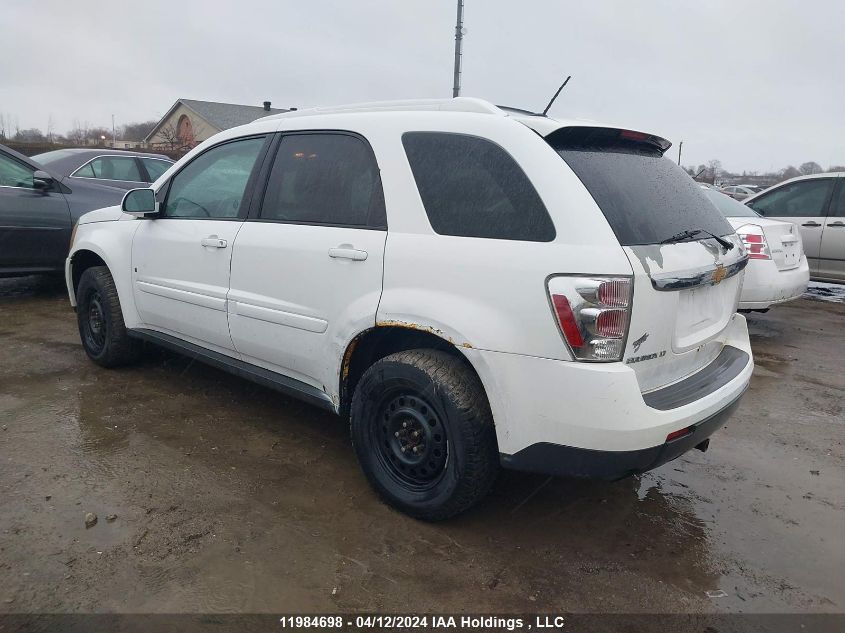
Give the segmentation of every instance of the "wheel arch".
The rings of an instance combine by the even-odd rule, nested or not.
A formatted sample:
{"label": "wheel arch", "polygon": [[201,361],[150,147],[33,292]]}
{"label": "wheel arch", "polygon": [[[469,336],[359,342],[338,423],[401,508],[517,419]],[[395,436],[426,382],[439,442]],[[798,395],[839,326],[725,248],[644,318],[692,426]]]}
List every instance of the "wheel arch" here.
{"label": "wheel arch", "polygon": [[108,265],[101,255],[94,251],[88,248],[80,248],[73,253],[69,258],[68,281],[69,290],[74,304],[76,303],[76,294],[82,274],[89,268],[96,266],[104,266],[108,268]]}
{"label": "wheel arch", "polygon": [[340,367],[339,386],[339,406],[338,411],[344,418],[348,415],[355,388],[366,369],[379,360],[393,353],[415,349],[436,349],[450,354],[461,360],[479,379],[484,387],[484,382],[464,350],[472,348],[467,342],[460,346],[452,340],[440,335],[435,329],[409,323],[385,322],[359,332],[346,346]]}

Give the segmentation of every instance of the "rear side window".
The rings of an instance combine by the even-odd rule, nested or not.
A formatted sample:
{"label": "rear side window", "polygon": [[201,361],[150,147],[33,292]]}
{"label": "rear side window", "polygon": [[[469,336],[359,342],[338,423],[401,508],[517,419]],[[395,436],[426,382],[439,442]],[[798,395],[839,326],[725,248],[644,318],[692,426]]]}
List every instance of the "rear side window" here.
{"label": "rear side window", "polygon": [[816,217],[825,215],[827,202],[836,179],[832,178],[798,181],[784,185],[752,201],[749,205],[762,215],[770,217]]}
{"label": "rear side window", "polygon": [[432,227],[440,235],[545,242],[555,239],[555,228],[543,203],[527,176],[513,158],[499,146],[491,141],[468,135],[433,132],[410,132],[403,135],[402,140],[422,201]]}
{"label": "rear side window", "polygon": [[93,160],[88,163],[75,172],[74,176],[81,177],[139,182],[143,181],[139,170],[134,158],[130,157],[122,157],[104,156]]}
{"label": "rear side window", "polygon": [[319,224],[335,226],[357,226],[371,228],[385,228],[386,222],[379,170],[371,150],[360,138],[346,134],[316,133],[312,134],[294,134],[282,137],[270,175],[260,215],[260,219],[290,223]]}
{"label": "rear side window", "polygon": [[155,181],[173,164],[166,161],[159,159],[141,158],[150,178],[150,183]]}
{"label": "rear side window", "polygon": [[660,151],[634,145],[617,147],[613,145],[594,146],[556,146],[552,139],[552,145],[585,185],[605,216],[621,245],[625,246],[657,244],[683,231],[698,229],[720,236],[732,234],[734,229],[707,198],[699,186],[678,165],[661,155]]}

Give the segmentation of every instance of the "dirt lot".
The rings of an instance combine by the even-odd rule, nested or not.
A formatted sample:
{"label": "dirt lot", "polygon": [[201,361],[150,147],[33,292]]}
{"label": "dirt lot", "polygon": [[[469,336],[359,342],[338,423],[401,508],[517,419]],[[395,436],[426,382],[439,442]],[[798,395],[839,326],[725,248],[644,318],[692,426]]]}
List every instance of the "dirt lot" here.
{"label": "dirt lot", "polygon": [[[452,522],[433,525],[416,522],[382,505],[370,491],[355,462],[342,420],[218,371],[166,353],[153,353],[137,368],[108,371],[89,362],[80,347],[73,314],[60,283],[30,278],[0,283],[0,612],[266,612],[404,611],[833,612],[845,611],[845,412],[845,304],[803,300],[749,318],[757,366],[750,391],[729,426],[715,435],[708,453],[693,452],[642,477],[614,483],[566,481],[506,472],[482,507]],[[86,530],[87,512],[97,513],[98,523]]]}

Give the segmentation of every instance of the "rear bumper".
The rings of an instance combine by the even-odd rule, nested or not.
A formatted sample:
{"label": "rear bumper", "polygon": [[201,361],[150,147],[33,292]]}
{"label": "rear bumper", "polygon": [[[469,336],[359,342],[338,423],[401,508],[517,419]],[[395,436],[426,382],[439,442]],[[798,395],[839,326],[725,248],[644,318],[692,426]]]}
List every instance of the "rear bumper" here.
{"label": "rear bumper", "polygon": [[506,468],[530,472],[535,472],[562,477],[572,477],[611,480],[616,480],[653,469],[675,459],[695,447],[706,449],[708,437],[723,426],[739,405],[742,394],[726,407],[691,427],[691,433],[675,440],[645,449],[626,451],[604,451],[578,448],[548,443],[538,443],[525,448],[513,455],[501,455],[501,463]]}
{"label": "rear bumper", "polygon": [[800,265],[793,269],[782,271],[778,270],[774,260],[751,260],[746,268],[738,310],[759,310],[768,308],[772,305],[789,301],[798,298],[806,291],[810,276],[809,267],[806,257],[802,257]]}
{"label": "rear bumper", "polygon": [[[477,350],[463,350],[478,372],[486,389],[493,413],[502,464],[506,467],[551,474],[614,478],[649,469],[674,458],[701,442],[722,425],[735,408],[749,383],[754,368],[745,317],[734,315],[724,335],[725,354],[686,379],[662,389],[642,394],[634,370],[622,363],[581,363]],[[668,434],[691,427],[692,433],[667,444]]]}

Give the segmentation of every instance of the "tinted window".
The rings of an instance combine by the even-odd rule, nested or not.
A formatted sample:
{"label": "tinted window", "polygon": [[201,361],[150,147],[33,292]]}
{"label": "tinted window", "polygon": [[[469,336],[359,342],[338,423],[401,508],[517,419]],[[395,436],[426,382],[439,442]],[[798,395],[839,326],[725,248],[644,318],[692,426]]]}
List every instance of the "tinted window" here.
{"label": "tinted window", "polygon": [[747,206],[739,202],[725,194],[714,190],[706,189],[704,193],[707,197],[726,218],[733,217],[758,217],[757,213]]}
{"label": "tinted window", "polygon": [[11,187],[33,188],[33,170],[27,166],[1,153],[0,154],[0,186]]}
{"label": "tinted window", "polygon": [[73,174],[74,177],[95,178],[95,175],[91,164],[88,163],[76,170]]}
{"label": "tinted window", "polygon": [[684,230],[700,229],[720,236],[734,233],[732,227],[707,199],[702,189],[678,165],[654,152],[629,150],[557,148],[559,153],[584,184],[602,211],[620,243],[626,245],[657,244]]}
{"label": "tinted window", "polygon": [[379,170],[369,147],[360,138],[341,134],[296,134],[282,137],[269,179],[260,215],[262,219],[296,223],[383,227],[386,225]]}
{"label": "tinted window", "polygon": [[141,158],[142,161],[150,177],[150,182],[154,182],[156,180],[171,166],[171,163],[159,159]]}
{"label": "tinted window", "polygon": [[122,157],[104,156],[93,160],[85,165],[72,175],[79,177],[86,177],[102,179],[142,182],[143,180],[134,158],[130,157]]}
{"label": "tinted window", "polygon": [[251,173],[265,141],[264,136],[226,143],[206,151],[190,163],[171,179],[163,215],[167,217],[211,218],[221,219],[238,217],[243,196]]}
{"label": "tinted window", "polygon": [[442,235],[530,241],[552,241],[555,236],[555,228],[539,196],[528,178],[513,158],[495,143],[481,138],[460,134],[421,132],[411,132],[403,135],[402,140],[424,206],[433,230]]}
{"label": "tinted window", "polygon": [[798,181],[783,186],[761,196],[748,204],[761,215],[769,217],[813,217],[824,216],[826,212],[826,204],[835,181],[833,178]]}
{"label": "tinted window", "polygon": [[845,179],[840,179],[837,204],[832,206],[829,212],[829,216],[841,218],[845,216]]}

